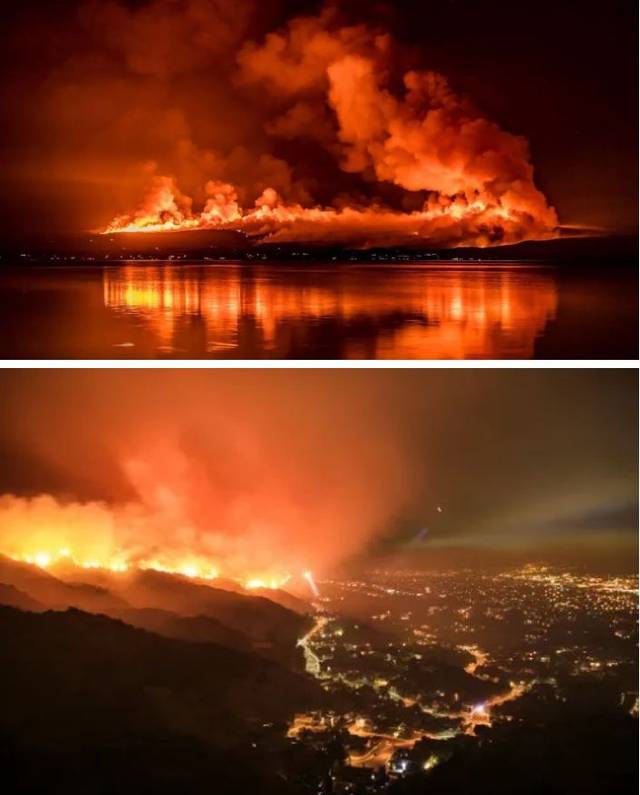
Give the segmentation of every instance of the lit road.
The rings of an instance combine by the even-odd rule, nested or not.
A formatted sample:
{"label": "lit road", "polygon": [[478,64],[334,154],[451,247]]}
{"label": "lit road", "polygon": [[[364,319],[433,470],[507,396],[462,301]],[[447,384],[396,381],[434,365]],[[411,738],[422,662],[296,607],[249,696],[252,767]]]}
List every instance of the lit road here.
{"label": "lit road", "polygon": [[471,654],[475,659],[464,668],[465,672],[471,675],[475,675],[478,668],[483,667],[489,658],[488,654],[484,652],[476,646],[461,646],[460,648]]}
{"label": "lit road", "polygon": [[362,755],[352,754],[349,757],[349,765],[353,767],[366,767],[375,768],[385,766],[389,761],[397,749],[402,747],[409,748],[414,746],[415,740],[406,740],[402,741],[388,738],[383,738]]}
{"label": "lit road", "polygon": [[[345,727],[350,735],[370,740],[371,746],[361,753],[350,753],[349,764],[354,767],[376,768],[386,765],[398,749],[413,747],[422,738],[442,740],[461,734],[474,735],[477,726],[492,726],[491,709],[521,697],[532,685],[510,682],[510,689],[505,693],[492,697],[481,703],[458,711],[441,711],[420,703],[420,699],[403,697],[392,685],[386,693],[390,699],[401,702],[408,707],[418,704],[424,713],[437,717],[458,720],[460,726],[437,733],[413,731],[410,736],[402,737],[378,732],[370,728],[364,719],[355,720]],[[314,638],[323,631],[331,619],[326,616],[318,616],[311,628],[298,642],[304,653],[306,672],[317,678],[325,678],[321,671],[321,660],[312,648]],[[315,716],[301,714],[296,716],[288,732],[288,737],[296,737],[303,731],[326,731],[334,723]],[[489,661],[489,654],[476,646],[461,647],[474,657],[464,668],[466,674],[483,679],[479,671]]]}
{"label": "lit road", "polygon": [[437,734],[421,731],[414,731],[411,736],[402,738],[368,730],[362,721],[355,721],[346,728],[351,735],[366,738],[374,738],[377,742],[363,754],[351,754],[349,758],[349,765],[356,767],[369,767],[374,768],[386,765],[398,748],[411,748],[420,740],[424,738],[435,739],[443,739],[452,735],[448,732]]}
{"label": "lit road", "polygon": [[327,624],[328,620],[325,616],[319,616],[316,620],[314,625],[307,634],[298,640],[297,645],[303,649],[305,661],[305,668],[307,672],[315,677],[320,677],[320,660],[310,647],[309,643],[314,636]]}

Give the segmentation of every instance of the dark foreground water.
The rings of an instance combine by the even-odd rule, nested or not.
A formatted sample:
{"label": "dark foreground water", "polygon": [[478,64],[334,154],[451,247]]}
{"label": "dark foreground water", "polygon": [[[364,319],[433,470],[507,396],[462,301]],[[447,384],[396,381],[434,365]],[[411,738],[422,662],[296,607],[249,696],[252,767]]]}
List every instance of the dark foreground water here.
{"label": "dark foreground water", "polygon": [[296,267],[267,262],[256,266],[239,263],[212,264],[126,263],[115,265],[34,266],[4,267],[0,272],[0,358],[379,358],[384,359],[637,358],[637,288],[634,274],[619,268],[593,270],[517,264],[475,265],[311,265]]}

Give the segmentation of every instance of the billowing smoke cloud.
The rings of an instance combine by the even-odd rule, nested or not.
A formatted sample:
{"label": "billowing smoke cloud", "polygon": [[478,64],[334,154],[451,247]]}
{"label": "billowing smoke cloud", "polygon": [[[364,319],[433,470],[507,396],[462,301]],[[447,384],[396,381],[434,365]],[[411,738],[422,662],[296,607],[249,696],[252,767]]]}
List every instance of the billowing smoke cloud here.
{"label": "billowing smoke cloud", "polygon": [[0,434],[0,552],[33,558],[67,549],[84,564],[105,561],[117,567],[125,562],[208,571],[244,578],[279,577],[309,569],[320,576],[358,553],[401,550],[411,555],[453,545],[540,549],[558,541],[579,547],[598,537],[637,542],[637,375],[631,371],[549,370],[176,370],[6,371],[2,375],[3,420]]}
{"label": "billowing smoke cloud", "polygon": [[[45,419],[34,406],[24,413],[19,446],[64,476],[64,488],[39,488],[33,493],[0,496],[0,552],[45,563],[70,555],[83,565],[141,565],[219,573],[244,579],[278,577],[310,569],[318,573],[361,550],[372,537],[383,532],[408,497],[418,468],[408,466],[406,449],[393,430],[396,422],[387,418],[385,391],[375,396],[346,377],[338,390],[314,373],[260,377],[254,373],[226,373],[220,378],[205,374],[182,372],[169,376],[97,373],[57,378]],[[87,468],[95,479],[90,488],[82,481]],[[69,401],[80,401],[83,408],[75,413]],[[107,391],[94,387],[97,378]]]}
{"label": "billowing smoke cloud", "polygon": [[[115,0],[94,0],[80,8],[73,44],[62,35],[61,49],[73,52],[46,80],[42,110],[48,117],[60,164],[48,166],[102,185],[106,231],[154,231],[199,228],[239,229],[256,238],[354,243],[417,242],[484,245],[553,235],[558,219],[535,184],[526,140],[503,130],[448,84],[445,76],[428,70],[428,52],[413,64],[387,31],[345,20],[336,6],[328,6],[317,15],[296,17],[266,34],[277,19],[276,4],[209,2],[202,0],[151,0],[133,8]],[[107,204],[122,210],[109,224]]]}

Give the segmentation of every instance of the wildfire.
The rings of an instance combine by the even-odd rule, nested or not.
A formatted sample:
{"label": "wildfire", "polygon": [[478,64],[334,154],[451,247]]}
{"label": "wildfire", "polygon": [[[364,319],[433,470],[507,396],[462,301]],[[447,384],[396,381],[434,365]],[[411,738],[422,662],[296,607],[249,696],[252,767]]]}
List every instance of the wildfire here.
{"label": "wildfire", "polygon": [[[429,70],[398,71],[397,46],[388,32],[364,24],[343,27],[332,4],[313,17],[293,18],[285,29],[268,34],[262,43],[247,41],[236,57],[234,90],[239,93],[252,86],[274,100],[266,117],[255,120],[266,135],[266,150],[254,151],[251,147],[230,151],[202,150],[191,140],[182,142],[180,149],[189,164],[161,162],[138,209],[117,216],[102,230],[105,234],[178,231],[198,229],[238,230],[251,237],[282,241],[376,244],[425,241],[446,246],[499,244],[554,235],[559,219],[535,184],[527,140],[504,130],[483,115],[467,97],[457,93],[442,74]],[[303,164],[295,163],[296,147],[290,147],[288,158],[275,157],[268,139],[275,141],[279,153],[287,150],[287,142],[296,141],[319,147],[319,159],[330,157],[335,165],[304,179],[301,175],[313,166],[313,154]],[[336,194],[334,187],[341,182],[339,171],[349,175],[351,187]],[[390,193],[383,186],[395,185],[396,198],[385,205],[378,196]],[[332,198],[318,204],[313,193],[320,187]],[[181,190],[187,183],[194,197]]]}
{"label": "wildfire", "polygon": [[398,242],[417,239],[446,244],[454,240],[459,244],[489,245],[493,242],[514,242],[523,238],[522,229],[527,227],[529,237],[546,237],[552,234],[551,228],[545,224],[535,225],[527,212],[470,192],[451,197],[435,196],[429,199],[420,210],[406,213],[375,205],[368,207],[304,207],[299,204],[286,203],[273,188],[265,189],[252,208],[244,209],[238,203],[236,190],[232,185],[219,183],[213,189],[210,182],[206,189],[216,191],[216,199],[208,201],[200,212],[193,212],[190,207],[181,209],[170,199],[177,190],[173,179],[164,177],[156,180],[139,209],[130,214],[117,216],[101,233],[107,235],[117,233],[151,233],[210,229],[214,230],[241,231],[250,237],[283,242],[304,241],[340,244],[355,240]]}
{"label": "wildfire", "polygon": [[[68,564],[81,569],[95,569],[121,573],[138,570],[148,570],[186,577],[190,579],[211,581],[221,579],[221,573],[218,567],[203,558],[190,558],[169,563],[159,559],[144,559],[134,562],[127,560],[126,555],[118,555],[100,560],[76,556],[70,549],[65,547],[54,550],[40,550],[21,553],[10,552],[7,556],[16,561],[27,563],[42,569],[54,570],[57,566]],[[224,577],[227,581],[231,580],[246,590],[258,590],[263,589],[276,590],[282,588],[293,579],[289,573],[269,574],[259,576],[241,577],[242,576]],[[307,571],[299,575],[306,583],[313,582],[311,573]]]}
{"label": "wildfire", "polygon": [[156,560],[142,560],[138,565],[139,569],[157,571],[170,574],[175,574],[191,578],[210,580],[217,579],[220,575],[218,569],[206,562],[196,562],[192,561],[180,562],[174,565],[168,565]]}
{"label": "wildfire", "polygon": [[279,589],[289,582],[291,575],[286,575],[250,578],[244,581],[244,586],[246,590],[265,589]]}
{"label": "wildfire", "polygon": [[91,558],[79,559],[68,548],[64,547],[54,550],[39,550],[20,554],[9,552],[7,556],[14,560],[27,563],[45,569],[52,567],[63,562],[69,563],[80,568],[89,569],[104,569],[116,572],[126,572],[129,568],[129,564],[121,557],[110,557],[100,561]]}

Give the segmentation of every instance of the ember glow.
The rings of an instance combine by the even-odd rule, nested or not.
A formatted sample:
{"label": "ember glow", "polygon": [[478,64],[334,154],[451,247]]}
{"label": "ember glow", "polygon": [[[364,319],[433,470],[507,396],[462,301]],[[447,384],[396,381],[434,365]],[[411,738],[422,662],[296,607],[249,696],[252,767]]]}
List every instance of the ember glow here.
{"label": "ember glow", "polygon": [[[153,163],[146,193],[137,208],[120,213],[102,230],[104,234],[175,231],[199,229],[237,230],[252,238],[284,242],[297,241],[363,245],[422,241],[445,246],[498,244],[553,236],[558,223],[557,215],[535,185],[526,139],[504,131],[449,85],[445,76],[430,70],[397,68],[399,48],[387,32],[364,25],[341,26],[334,9],[326,9],[317,16],[292,19],[284,29],[267,35],[263,42],[247,42],[237,50],[232,78],[237,92],[262,92],[275,108],[256,121],[265,131],[268,143],[281,148],[290,142],[318,145],[339,172],[355,181],[352,193],[341,191],[320,203],[314,197],[320,179],[302,179],[303,164],[293,155],[275,157],[270,151],[243,152],[205,149],[181,139],[181,152],[190,162],[188,193],[179,177],[182,168],[162,173],[162,164]],[[387,202],[378,196],[393,188],[397,196]]]}

